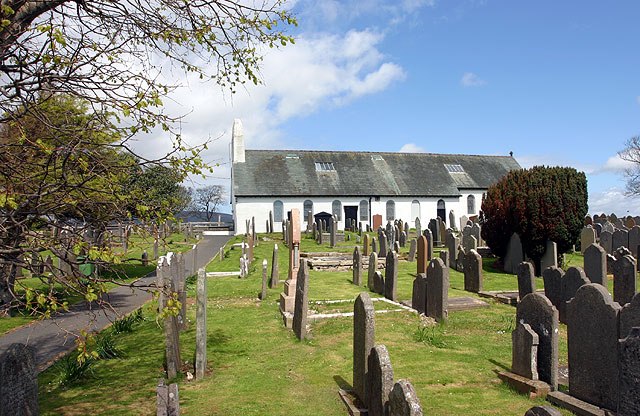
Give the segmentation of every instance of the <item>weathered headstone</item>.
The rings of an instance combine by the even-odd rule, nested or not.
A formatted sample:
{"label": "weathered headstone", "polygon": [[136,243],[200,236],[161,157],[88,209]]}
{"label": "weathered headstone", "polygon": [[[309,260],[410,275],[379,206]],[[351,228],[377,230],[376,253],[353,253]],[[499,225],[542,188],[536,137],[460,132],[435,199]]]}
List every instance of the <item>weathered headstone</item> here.
{"label": "weathered headstone", "polygon": [[415,239],[411,239],[410,243],[410,247],[408,255],[408,260],[409,262],[413,262],[415,259],[416,254],[417,250],[417,240]]}
{"label": "weathered headstone", "polygon": [[395,251],[391,251],[386,255],[386,259],[385,280],[384,278],[385,285],[384,296],[388,299],[393,301],[397,301],[397,290],[398,268],[398,255]]}
{"label": "weathered headstone", "polygon": [[619,320],[619,338],[625,338],[630,332],[633,327],[640,327],[640,294],[636,294],[630,302],[623,306],[620,311]]}
{"label": "weathered headstone", "polygon": [[600,245],[593,243],[584,249],[584,271],[586,275],[592,283],[597,283],[606,286],[607,282],[606,252]]}
{"label": "weathered headstone", "polygon": [[616,409],[618,396],[618,315],[621,307],[611,297],[605,288],[598,284],[588,284],[581,287],[567,305],[567,330],[570,395],[574,397],[597,406],[612,410]]}
{"label": "weathered headstone", "polygon": [[401,231],[400,234],[399,243],[400,247],[404,248],[406,245],[406,243],[407,235],[405,231]]}
{"label": "weathered headstone", "polygon": [[267,294],[268,280],[268,273],[267,271],[268,263],[266,259],[263,259],[262,268],[262,282],[261,291],[259,295],[259,299],[262,300],[266,299]]}
{"label": "weathered headstone", "polygon": [[464,290],[477,293],[483,290],[482,262],[482,258],[476,250],[471,250],[465,255],[464,262]]}
{"label": "weathered headstone", "polygon": [[293,321],[293,330],[297,338],[300,340],[307,338],[307,326],[308,304],[309,275],[307,261],[302,259],[298,272],[296,286],[295,301]]}
{"label": "weathered headstone", "polygon": [[332,216],[330,222],[330,247],[333,248],[336,246],[337,240],[337,232],[338,224],[337,220],[335,216]]}
{"label": "weathered headstone", "polygon": [[439,232],[438,236],[439,238],[440,239],[436,240],[438,245],[441,245],[444,239],[444,237],[446,233],[446,229],[447,229],[444,219],[437,217],[436,219],[438,227]]}
{"label": "weathered headstone", "polygon": [[450,259],[449,252],[446,250],[442,250],[439,254],[439,258],[443,260],[443,262],[448,269],[450,266],[450,262],[449,257]]}
{"label": "weathered headstone", "polygon": [[590,283],[589,279],[586,276],[582,268],[576,267],[570,267],[563,276],[561,283],[562,287],[562,301],[558,310],[559,314],[560,322],[568,324],[566,310],[567,306],[567,302],[573,298],[580,287]]}
{"label": "weathered headstone", "polygon": [[538,352],[539,338],[536,332],[532,330],[530,325],[525,323],[517,322],[516,328],[512,333],[512,362],[511,371],[516,374],[531,380],[538,380],[537,363],[537,356]]}
{"label": "weathered headstone", "polygon": [[39,415],[38,398],[38,373],[36,367],[35,356],[35,352],[33,348],[23,344],[14,343],[10,345],[6,351],[0,357],[0,416],[16,415],[20,416]]}
{"label": "weathered headstone", "polygon": [[630,332],[627,337],[619,340],[619,378],[618,385],[619,391],[617,411],[617,415],[636,415],[640,414],[640,327],[635,327]]}
{"label": "weathered headstone", "polygon": [[628,237],[629,245],[628,247],[632,253],[632,254],[637,260],[638,256],[638,247],[640,244],[640,225],[636,225],[630,229],[628,233]]}
{"label": "weathered headstone", "polygon": [[531,293],[526,296],[518,303],[516,313],[516,322],[521,323],[528,324],[533,331],[538,335],[537,368],[539,379],[549,384],[552,390],[557,390],[558,358],[558,329],[559,323],[557,310],[545,296],[538,293]]}
{"label": "weathered headstone", "polygon": [[426,301],[427,280],[427,276],[423,273],[418,273],[413,283],[412,296],[412,308],[417,311],[421,314],[425,313]]}
{"label": "weathered headstone", "polygon": [[562,280],[564,276],[564,271],[557,267],[550,267],[543,270],[542,275],[544,283],[545,296],[546,296],[558,311],[564,307],[565,300],[563,299],[562,284]]}
{"label": "weathered headstone", "polygon": [[167,386],[162,378],[156,388],[156,416],[180,416],[179,395],[179,391],[178,386],[175,382]]}
{"label": "weathered headstone", "polygon": [[384,278],[381,272],[379,271],[375,271],[374,276],[374,292],[376,293],[384,296],[385,292],[385,283]]}
{"label": "weathered headstone", "polygon": [[426,273],[428,265],[427,254],[427,238],[423,235],[418,237],[417,242],[417,274]]}
{"label": "weathered headstone", "polygon": [[546,244],[546,248],[545,252],[540,261],[540,267],[542,271],[548,267],[557,267],[557,244],[551,240],[547,240]]}
{"label": "weathered headstone", "polygon": [[600,234],[600,244],[605,250],[608,254],[612,254],[613,252],[612,245],[613,247],[613,233],[606,230],[603,230]]}
{"label": "weathered headstone", "polygon": [[359,247],[355,246],[353,254],[352,270],[352,274],[353,284],[359,286],[363,283],[361,281],[362,267],[362,257],[359,251]]}
{"label": "weathered headstone", "polygon": [[624,305],[629,302],[637,292],[637,267],[636,260],[630,255],[626,255],[616,260],[614,268],[613,279],[613,299],[621,305]]}
{"label": "weathered headstone", "polygon": [[445,239],[445,245],[447,248],[449,259],[448,265],[452,268],[456,269],[456,256],[459,243],[459,239],[451,232],[447,232]]}
{"label": "weathered headstone", "polygon": [[207,357],[206,358],[207,332],[206,312],[207,296],[207,288],[206,273],[204,268],[200,268],[197,273],[196,296],[196,341],[195,364],[195,373],[196,379],[203,379],[205,374]]}
{"label": "weathered headstone", "polygon": [[429,222],[428,227],[427,227],[431,232],[433,238],[434,244],[435,245],[440,243],[441,239],[439,235],[439,230],[438,223],[436,219],[431,219]]}
{"label": "weathered headstone", "polygon": [[448,298],[449,276],[449,270],[441,259],[435,258],[430,263],[427,272],[427,278],[426,315],[435,319],[439,322],[445,321],[448,316]]}
{"label": "weathered headstone", "polygon": [[393,387],[389,396],[389,416],[422,416],[423,414],[416,392],[411,383],[406,380],[399,380]]}
{"label": "weathered headstone", "polygon": [[519,300],[523,299],[527,294],[534,293],[536,289],[534,267],[532,263],[528,262],[522,262],[518,265],[517,272],[518,288]]}
{"label": "weathered headstone", "polygon": [[377,241],[375,237],[372,237],[371,240],[371,252],[375,252],[377,255],[378,251],[378,246]]}
{"label": "weathered headstone", "polygon": [[612,238],[612,251],[616,251],[620,247],[624,247],[629,248],[628,230],[618,229],[613,232]]}
{"label": "weathered headstone", "polygon": [[368,362],[368,358],[371,351],[375,344],[375,322],[374,318],[375,314],[374,306],[368,293],[363,292],[356,298],[354,306],[353,358],[353,387],[356,395],[362,403],[369,403],[369,394],[367,386]]}
{"label": "weathered headstone", "polygon": [[420,236],[422,234],[422,230],[420,218],[418,217],[416,217],[414,224],[415,229],[416,233],[416,236]]}
{"label": "weathered headstone", "polygon": [[370,238],[369,234],[367,234],[365,233],[363,237],[363,256],[368,257],[370,253],[371,249],[371,245]]}
{"label": "weathered headstone", "polygon": [[523,262],[524,258],[523,250],[521,241],[519,235],[515,233],[511,235],[510,240],[507,247],[507,252],[504,259],[503,267],[505,272],[513,274],[517,274],[518,265]]}
{"label": "weathered headstone", "polygon": [[377,254],[374,250],[369,256],[367,286],[370,291],[375,292],[374,274],[377,270],[377,266],[378,258]]}
{"label": "weathered headstone", "polygon": [[397,241],[395,242],[394,242],[393,246],[393,250],[395,253],[399,253],[400,251],[400,246],[398,241]]}
{"label": "weathered headstone", "polygon": [[427,229],[423,232],[424,237],[426,237],[427,241],[426,247],[427,263],[433,258],[433,253],[434,241],[433,236],[431,232],[431,230]]}
{"label": "weathered headstone", "polygon": [[586,249],[592,244],[596,242],[596,234],[594,229],[591,225],[587,225],[582,229],[580,237],[581,251],[583,255]]}
{"label": "weathered headstone", "polygon": [[526,411],[525,416],[562,416],[561,412],[555,408],[550,406],[535,406]]}
{"label": "weathered headstone", "polygon": [[372,348],[368,358],[368,363],[367,386],[369,392],[368,413],[369,416],[385,416],[388,414],[389,400],[389,396],[394,384],[393,375],[393,370],[387,349],[384,345],[377,345]]}
{"label": "weathered headstone", "polygon": [[277,242],[274,246],[272,256],[271,273],[269,283],[269,288],[274,288],[279,285],[279,275],[278,252],[278,247]]}
{"label": "weathered headstone", "polygon": [[455,230],[456,229],[455,214],[453,210],[450,210],[449,213],[449,224],[451,228]]}
{"label": "weathered headstone", "polygon": [[477,246],[480,247],[484,245],[484,243],[481,237],[481,226],[476,222],[474,222],[471,229],[471,235],[475,237],[476,239]]}

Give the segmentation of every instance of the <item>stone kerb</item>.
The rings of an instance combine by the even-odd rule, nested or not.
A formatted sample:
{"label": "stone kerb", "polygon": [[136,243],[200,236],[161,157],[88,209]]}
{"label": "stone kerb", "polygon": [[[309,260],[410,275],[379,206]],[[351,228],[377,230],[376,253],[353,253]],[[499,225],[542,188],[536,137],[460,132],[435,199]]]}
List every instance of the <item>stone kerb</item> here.
{"label": "stone kerb", "polygon": [[365,404],[369,402],[368,390],[366,383],[368,371],[368,357],[371,350],[375,344],[375,322],[374,318],[375,314],[374,306],[368,293],[363,292],[355,299],[354,310],[353,356],[353,386],[354,392],[361,402]]}
{"label": "stone kerb", "polygon": [[531,329],[535,331],[539,339],[537,355],[537,368],[539,379],[550,385],[551,390],[557,390],[558,356],[558,312],[547,297],[538,293],[531,293],[523,298],[517,305],[516,316],[516,321],[519,323],[528,324]]}
{"label": "stone kerb", "polygon": [[567,303],[567,329],[570,395],[578,399],[597,406],[612,410],[616,409],[618,396],[618,318],[620,307],[618,303],[614,302],[607,290],[601,285],[591,283],[580,287],[572,300]]}

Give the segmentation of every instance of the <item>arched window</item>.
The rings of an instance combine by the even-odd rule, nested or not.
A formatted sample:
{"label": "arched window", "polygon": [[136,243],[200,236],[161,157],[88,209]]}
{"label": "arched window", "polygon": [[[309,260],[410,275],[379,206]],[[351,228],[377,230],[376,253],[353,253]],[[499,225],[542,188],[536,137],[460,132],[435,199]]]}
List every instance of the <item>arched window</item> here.
{"label": "arched window", "polygon": [[283,202],[279,200],[275,200],[273,204],[274,222],[282,222],[283,220]]}
{"label": "arched window", "polygon": [[440,199],[437,203],[437,216],[441,218],[442,221],[446,223],[446,209],[444,200]]}
{"label": "arched window", "polygon": [[415,218],[419,218],[421,217],[420,212],[420,202],[417,200],[413,200],[411,206],[411,218],[414,222],[415,220]]}
{"label": "arched window", "polygon": [[386,219],[389,221],[393,221],[395,218],[395,203],[393,200],[389,200],[386,204]]}
{"label": "arched window", "polygon": [[336,218],[337,222],[342,220],[341,210],[342,212],[342,206],[340,201],[335,199],[332,203],[332,213]]}
{"label": "arched window", "polygon": [[307,221],[309,214],[313,215],[313,202],[310,200],[305,200],[303,206],[303,214],[304,216],[302,220],[305,222]]}
{"label": "arched window", "polygon": [[476,212],[475,203],[475,199],[474,195],[469,195],[467,199],[467,208],[468,214],[475,214]]}
{"label": "arched window", "polygon": [[359,204],[360,216],[360,221],[368,221],[369,219],[369,205],[367,200],[361,200]]}

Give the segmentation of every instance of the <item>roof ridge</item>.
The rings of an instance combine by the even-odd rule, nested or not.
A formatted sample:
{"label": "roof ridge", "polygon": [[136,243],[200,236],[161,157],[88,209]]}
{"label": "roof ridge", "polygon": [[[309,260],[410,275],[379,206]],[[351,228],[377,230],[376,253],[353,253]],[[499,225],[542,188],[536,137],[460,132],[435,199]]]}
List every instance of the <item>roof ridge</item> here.
{"label": "roof ridge", "polygon": [[285,149],[246,149],[245,152],[270,152],[293,153],[353,153],[370,154],[393,155],[426,155],[443,156],[486,157],[496,157],[515,158],[510,155],[482,154],[473,154],[451,153],[420,152],[403,152],[381,151],[369,151],[347,150],[331,150]]}

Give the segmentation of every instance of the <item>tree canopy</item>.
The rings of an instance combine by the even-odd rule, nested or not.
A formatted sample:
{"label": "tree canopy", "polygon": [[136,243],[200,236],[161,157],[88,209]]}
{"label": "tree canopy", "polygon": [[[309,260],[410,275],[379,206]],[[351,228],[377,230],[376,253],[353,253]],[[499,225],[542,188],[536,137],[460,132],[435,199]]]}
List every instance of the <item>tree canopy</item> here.
{"label": "tree canopy", "polygon": [[631,163],[631,165],[625,172],[627,180],[626,186],[628,194],[635,195],[640,195],[640,136],[636,136],[627,140],[624,149],[618,153],[621,159]]}
{"label": "tree canopy", "polygon": [[497,256],[504,257],[510,237],[514,233],[519,234],[526,255],[539,265],[539,261],[544,254],[547,240],[557,242],[558,254],[567,253],[578,240],[587,212],[587,181],[584,173],[568,167],[549,167],[537,166],[530,169],[511,171],[497,183],[489,188],[482,202],[482,237]]}

